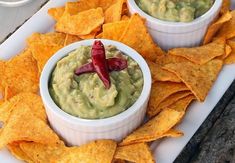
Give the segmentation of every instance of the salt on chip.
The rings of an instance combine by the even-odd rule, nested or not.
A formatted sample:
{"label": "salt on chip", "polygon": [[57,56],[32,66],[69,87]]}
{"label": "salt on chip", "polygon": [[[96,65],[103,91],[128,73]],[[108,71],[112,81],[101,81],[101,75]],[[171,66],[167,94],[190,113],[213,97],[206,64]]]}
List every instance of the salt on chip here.
{"label": "salt on chip", "polygon": [[190,61],[201,65],[206,63],[216,57],[224,55],[225,51],[225,44],[215,41],[208,44],[202,46],[190,48],[176,48],[168,51],[169,54],[172,55],[183,57],[189,60]]}
{"label": "salt on chip", "polygon": [[81,40],[82,39],[75,35],[66,34],[64,45],[65,46],[66,46],[73,43]]}
{"label": "salt on chip", "polygon": [[198,65],[191,62],[185,62],[169,64],[165,65],[163,68],[176,74],[187,86],[197,98],[200,102],[204,101],[206,97],[218,75],[222,67],[223,63],[221,60],[215,59],[210,61],[203,65]]}
{"label": "salt on chip", "polygon": [[224,14],[217,20],[211,25],[209,27],[203,41],[203,44],[205,44],[209,43],[216,34],[219,31],[223,24],[224,24],[230,20],[231,20],[232,16],[230,12],[227,12]]}
{"label": "salt on chip", "polygon": [[128,24],[128,21],[119,21],[117,22],[104,24],[103,27],[102,39],[103,38],[113,40],[114,40],[118,41],[120,38],[122,34],[126,28]]}
{"label": "salt on chip", "polygon": [[168,97],[163,101],[161,102],[155,111],[155,114],[159,113],[161,110],[165,109],[169,106],[173,104],[183,98],[191,94],[193,94],[189,91],[180,91],[182,92],[178,92],[173,94]]}
{"label": "salt on chip", "polygon": [[231,12],[232,17],[228,22],[224,23],[220,30],[219,30],[217,35],[215,36],[217,37],[221,37],[227,39],[229,39],[235,37],[235,32],[234,28],[235,24],[235,10]]}
{"label": "salt on chip", "polygon": [[117,147],[117,149],[114,157],[115,159],[119,159],[128,161],[138,163],[155,163],[154,158],[151,151],[149,147],[146,143],[136,143],[138,144],[134,144],[125,146]]}
{"label": "salt on chip", "polygon": [[164,53],[153,41],[153,40],[147,30],[147,28],[145,24],[145,22],[138,14],[134,14],[130,19],[130,20],[126,29],[123,33],[119,41],[131,47],[137,51],[146,59],[148,59],[152,61],[155,61],[157,57],[155,56],[159,55],[163,55]]}
{"label": "salt on chip", "polygon": [[57,7],[55,8],[51,8],[48,10],[48,14],[55,20],[58,21],[62,16],[65,10],[65,7]]}
{"label": "salt on chip", "polygon": [[95,29],[102,25],[104,21],[104,17],[102,8],[98,8],[96,9],[92,9],[80,12],[78,14],[74,15],[70,15],[69,13],[65,12],[64,12],[63,16],[59,20],[55,26],[55,30],[59,32],[67,33],[68,34],[81,36],[79,35],[85,35],[89,34]]}
{"label": "salt on chip", "polygon": [[14,57],[5,63],[4,74],[2,77],[3,82],[2,85],[5,91],[5,93],[4,98],[7,99],[21,92],[31,92],[35,93],[38,91],[38,87],[39,81],[37,64],[30,51],[31,50],[26,50]]}
{"label": "salt on chip", "polygon": [[231,48],[232,48],[232,52],[224,59],[224,63],[227,64],[234,64],[235,62],[235,41],[229,40],[228,39],[228,43]]}
{"label": "salt on chip", "polygon": [[160,81],[166,81],[177,82],[181,82],[181,81],[174,73],[167,71],[163,69],[162,69],[160,65],[153,62],[149,60],[146,60],[151,71],[152,78],[153,82]]}
{"label": "salt on chip", "polygon": [[30,50],[32,51],[33,56],[37,61],[38,66],[39,70],[39,72],[41,72],[44,66],[50,57],[54,54],[60,49],[64,46],[56,45],[48,45],[39,43],[35,43],[30,46]]}
{"label": "salt on chip", "polygon": [[7,145],[8,150],[10,151],[12,155],[14,155],[17,159],[25,161],[29,163],[33,163],[33,159],[32,161],[27,154],[23,152],[19,145],[20,142],[13,142],[15,143],[11,143]]}
{"label": "salt on chip", "polygon": [[183,83],[165,82],[156,82],[152,84],[152,88],[150,96],[149,105],[148,103],[147,113],[149,117],[152,117],[158,113],[158,107],[162,101],[163,102],[166,99],[171,95],[177,92],[189,90],[185,84]]}
{"label": "salt on chip", "polygon": [[53,162],[51,161],[56,159],[65,152],[66,152],[67,148],[62,144],[58,145],[46,145],[33,142],[23,142],[19,144],[21,150],[28,155],[28,156],[33,162],[42,163]]}
{"label": "salt on chip", "polygon": [[110,23],[118,21],[122,20],[121,19],[122,13],[122,9],[124,2],[124,0],[117,0],[117,2],[112,5],[106,10],[104,14],[105,16],[105,23]]}
{"label": "salt on chip", "polygon": [[58,163],[73,162],[77,162],[78,160],[82,160],[83,162],[96,163],[102,162],[103,163],[111,163],[113,159],[113,157],[115,153],[117,144],[112,140],[97,140],[81,146],[79,147],[73,147],[68,150],[59,157],[54,162]]}
{"label": "salt on chip", "polygon": [[181,119],[184,114],[183,112],[179,112],[172,109],[168,109],[161,111],[159,114],[140,127],[124,139],[120,144],[121,146],[133,144],[137,143],[150,142],[156,140],[165,136],[164,134],[177,124],[177,122]]}
{"label": "salt on chip", "polygon": [[38,33],[34,33],[28,38],[27,39],[27,43],[29,47],[33,44],[35,43],[39,43],[47,45],[58,45],[63,46],[65,41],[66,35],[62,33],[55,32],[51,32],[51,33],[42,34]]}
{"label": "salt on chip", "polygon": [[52,145],[60,144],[61,143],[58,137],[48,125],[43,121],[35,116],[27,105],[19,103],[18,106],[19,104],[20,109],[16,109],[12,111],[11,115],[7,123],[3,128],[0,134],[0,148],[2,148],[7,144],[19,141],[31,141],[43,144]]}

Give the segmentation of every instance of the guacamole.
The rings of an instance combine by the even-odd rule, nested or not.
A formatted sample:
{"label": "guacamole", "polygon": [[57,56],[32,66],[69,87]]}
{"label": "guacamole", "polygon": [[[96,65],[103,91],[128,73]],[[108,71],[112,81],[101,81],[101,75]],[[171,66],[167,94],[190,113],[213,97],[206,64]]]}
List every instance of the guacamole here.
{"label": "guacamole", "polygon": [[210,9],[214,2],[214,0],[136,0],[137,5],[144,11],[150,15],[159,19],[168,21],[181,22],[190,22],[199,17],[205,13]]}
{"label": "guacamole", "polygon": [[52,73],[51,78],[49,85],[49,89],[51,96],[57,105],[63,110],[71,115],[86,119],[100,119],[110,117],[120,113],[124,111],[130,107],[137,100],[141,93],[143,85],[143,77],[142,72],[137,63],[131,58],[125,55],[121,52],[114,46],[109,46],[105,47],[106,54],[106,58],[117,57],[126,57],[128,64],[128,68],[120,71],[113,71],[109,73],[111,81],[111,87],[108,89],[106,89],[103,83],[98,76],[97,73],[86,73],[78,76],[74,74],[75,69],[91,61],[91,46],[82,46],[74,51],[70,53],[65,57],[58,61],[56,67]]}

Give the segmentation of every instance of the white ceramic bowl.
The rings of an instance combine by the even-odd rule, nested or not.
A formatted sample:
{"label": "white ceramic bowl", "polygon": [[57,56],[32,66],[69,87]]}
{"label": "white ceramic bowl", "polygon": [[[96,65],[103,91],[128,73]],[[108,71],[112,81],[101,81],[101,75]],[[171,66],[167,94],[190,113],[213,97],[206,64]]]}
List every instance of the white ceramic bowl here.
{"label": "white ceramic bowl", "polygon": [[173,22],[160,20],[149,15],[140,9],[136,3],[135,0],[128,0],[127,2],[129,10],[131,14],[136,13],[145,18],[147,22],[148,31],[152,36],[154,40],[159,46],[165,50],[166,50],[177,47],[190,47],[199,45],[201,43],[206,32],[208,27],[211,23],[217,16],[221,7],[222,3],[223,0],[215,0],[215,1],[212,7],[204,14],[191,22],[183,23],[185,22]]}
{"label": "white ceramic bowl", "polygon": [[143,73],[144,83],[142,92],[140,96],[134,104],[130,108],[123,112],[115,116],[108,118],[104,119],[92,120],[82,119],[68,114],[62,110],[55,104],[50,95],[48,89],[48,83],[50,79],[51,74],[58,61],[69,53],[77,48],[82,45],[93,45],[94,39],[90,40],[87,40],[74,43],[60,50],[54,55],[49,59],[42,72],[40,80],[40,91],[49,121],[53,129],[70,145],[79,145],[84,144],[92,140],[101,139],[112,139],[118,141],[122,140],[126,136],[140,125],[145,117],[146,109],[151,89],[151,76],[149,68],[145,61],[136,51],[129,47],[121,43],[115,41],[100,39],[104,45],[114,45],[121,51],[135,60],[139,65]]}

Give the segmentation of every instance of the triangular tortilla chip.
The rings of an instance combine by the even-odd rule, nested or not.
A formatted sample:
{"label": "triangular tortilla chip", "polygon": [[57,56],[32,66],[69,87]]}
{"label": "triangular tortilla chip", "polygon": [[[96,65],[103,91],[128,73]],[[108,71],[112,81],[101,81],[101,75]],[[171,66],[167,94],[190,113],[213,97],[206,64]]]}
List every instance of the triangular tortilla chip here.
{"label": "triangular tortilla chip", "polygon": [[174,126],[175,126],[182,117],[184,114],[184,112],[179,112],[172,109],[166,109],[161,112],[156,116],[152,119],[150,120],[142,126],[140,127],[124,139],[120,144],[121,146],[126,145],[145,142],[150,142],[158,139],[164,137],[166,132],[168,131]]}
{"label": "triangular tortilla chip", "polygon": [[12,155],[14,155],[17,159],[25,161],[29,163],[33,163],[33,159],[32,161],[27,154],[23,152],[21,148],[20,149],[19,144],[18,142],[16,143],[12,143],[7,145],[8,150],[10,151]]}
{"label": "triangular tortilla chip", "polygon": [[151,117],[152,117],[158,113],[158,108],[159,104],[163,101],[168,97],[173,94],[177,92],[189,90],[186,85],[182,83],[166,82],[156,82],[152,84],[152,88],[150,98],[148,107],[147,112],[148,116]]}
{"label": "triangular tortilla chip", "polygon": [[116,142],[115,142],[111,140],[97,140],[84,145],[83,145],[79,147],[75,147],[71,148],[66,152],[62,154],[59,158],[54,161],[54,162],[58,163],[77,162],[78,160],[82,160],[83,162],[90,163],[111,163],[113,159],[114,154],[116,150]]}
{"label": "triangular tortilla chip", "polygon": [[223,63],[221,60],[215,59],[214,59],[203,65],[197,65],[193,63],[189,62],[185,62],[170,64],[164,66],[165,69],[174,73],[183,81],[197,98],[200,102],[204,101],[206,97],[218,75],[222,67]]}
{"label": "triangular tortilla chip", "polygon": [[192,101],[196,99],[194,95],[189,95],[185,97],[180,99],[173,104],[169,106],[168,107],[168,108],[181,112],[185,112],[187,108]]}
{"label": "triangular tortilla chip", "polygon": [[231,12],[232,16],[232,19],[227,22],[223,24],[222,28],[221,28],[216,36],[217,37],[221,37],[227,39],[229,39],[235,37],[235,32],[234,28],[235,24],[235,11],[233,11]]}
{"label": "triangular tortilla chip", "polygon": [[227,64],[234,64],[235,62],[235,41],[229,40],[228,43],[232,50],[232,52],[224,59],[224,63]]}
{"label": "triangular tortilla chip", "polygon": [[117,0],[117,2],[112,5],[106,10],[104,14],[105,16],[105,23],[110,23],[118,21],[122,20],[121,19],[122,11],[123,3],[124,5],[124,0]]}
{"label": "triangular tortilla chip", "polygon": [[51,8],[48,10],[48,14],[55,20],[58,21],[62,16],[65,10],[65,7],[57,7],[55,8]]}
{"label": "triangular tortilla chip", "polygon": [[163,55],[164,53],[153,41],[150,35],[147,30],[147,28],[145,24],[145,22],[138,14],[134,14],[131,18],[126,29],[122,35],[119,41],[131,47],[141,54],[145,59],[148,59],[152,61],[156,60],[156,56],[159,55]]}
{"label": "triangular tortilla chip", "polygon": [[167,54],[168,55],[161,55],[157,56],[157,59],[155,61],[156,63],[162,66],[170,63],[175,63],[186,62],[189,60],[183,57],[171,55]]}
{"label": "triangular tortilla chip", "polygon": [[82,39],[94,39],[99,32],[101,31],[101,27],[99,27],[97,28],[90,33],[90,34],[78,36]]}
{"label": "triangular tortilla chip", "polygon": [[231,0],[221,0],[223,1],[222,6],[220,10],[220,14],[223,14],[229,11],[230,11],[231,4]]}
{"label": "triangular tortilla chip", "polygon": [[155,163],[154,158],[151,151],[149,147],[146,143],[139,143],[137,144],[129,145],[121,147],[118,147],[116,152],[114,158],[128,161],[138,163]]}
{"label": "triangular tortilla chip", "polygon": [[55,30],[59,32],[67,33],[68,34],[81,36],[79,35],[85,35],[89,34],[94,30],[103,24],[104,20],[104,17],[102,8],[98,8],[96,9],[92,9],[80,12],[78,14],[74,15],[70,15],[69,13],[65,12],[64,12],[63,16],[59,20],[55,26]]}
{"label": "triangular tortilla chip", "polygon": [[82,39],[75,35],[66,34],[64,45],[65,46],[66,46],[75,42],[82,40]]}
{"label": "triangular tortilla chip", "polygon": [[118,41],[120,38],[122,34],[125,30],[128,24],[128,21],[119,21],[117,22],[104,24],[103,27],[103,29],[102,38]]}
{"label": "triangular tortilla chip", "polygon": [[146,60],[151,71],[152,78],[153,82],[160,81],[166,81],[177,82],[181,82],[181,81],[174,73],[167,71],[163,69],[162,68],[161,66],[149,60]]}
{"label": "triangular tortilla chip", "polygon": [[220,42],[215,41],[213,42],[199,47],[189,48],[176,48],[168,51],[169,54],[171,55],[180,56],[185,58],[197,64],[199,64],[201,65],[206,63],[216,57],[224,55],[225,51],[225,44],[220,43]]}
{"label": "triangular tortilla chip", "polygon": [[203,44],[206,44],[210,42],[215,35],[219,30],[223,24],[229,21],[232,17],[231,13],[229,12],[227,12],[224,14],[217,20],[211,25],[210,25],[204,38]]}
{"label": "triangular tortilla chip", "polygon": [[19,141],[31,141],[43,144],[52,145],[60,144],[61,142],[58,137],[48,125],[43,121],[35,116],[34,115],[31,111],[31,110],[27,105],[19,103],[18,106],[19,104],[20,109],[14,109],[11,114],[11,115],[7,123],[3,128],[0,134],[0,148],[1,148],[10,143],[16,142]]}

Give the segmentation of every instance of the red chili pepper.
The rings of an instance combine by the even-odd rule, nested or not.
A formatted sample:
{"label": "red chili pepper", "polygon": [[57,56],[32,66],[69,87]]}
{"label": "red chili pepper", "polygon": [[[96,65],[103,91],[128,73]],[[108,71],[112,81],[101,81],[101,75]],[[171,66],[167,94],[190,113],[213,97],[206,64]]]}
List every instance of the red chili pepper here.
{"label": "red chili pepper", "polygon": [[[120,71],[126,68],[127,68],[127,60],[120,58],[110,58],[108,59],[107,60],[108,64],[108,68],[109,72],[116,71]],[[80,74],[95,72],[95,69],[92,62],[87,64],[86,64],[76,69],[75,72],[76,75],[82,75]]]}
{"label": "red chili pepper", "polygon": [[93,65],[99,77],[103,82],[106,88],[109,89],[111,84],[109,74],[107,60],[106,62],[105,50],[104,46],[101,41],[95,41],[92,47],[91,56]]}

